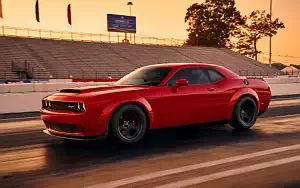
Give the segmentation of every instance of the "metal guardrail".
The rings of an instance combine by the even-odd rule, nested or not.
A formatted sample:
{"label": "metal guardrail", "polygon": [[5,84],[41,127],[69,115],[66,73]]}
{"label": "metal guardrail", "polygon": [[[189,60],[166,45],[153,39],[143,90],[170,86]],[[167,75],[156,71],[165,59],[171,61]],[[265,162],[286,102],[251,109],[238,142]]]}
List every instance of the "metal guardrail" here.
{"label": "metal guardrail", "polygon": [[91,33],[77,32],[63,31],[59,31],[40,29],[25,28],[5,26],[2,28],[2,32],[0,32],[2,36],[18,37],[35,38],[43,39],[62,40],[74,41],[97,42],[119,43],[140,44],[160,45],[171,46],[182,46],[186,41],[181,39],[165,38],[149,37],[139,36],[135,34],[127,34],[127,41],[124,40],[126,34],[122,33],[113,33],[103,34]]}
{"label": "metal guardrail", "polygon": [[[44,75],[40,73],[42,72],[37,71],[36,72],[34,68],[30,69],[30,74],[35,75],[37,75],[33,78],[38,79],[102,79],[107,78],[118,79],[126,75],[124,74],[126,73],[119,71],[107,71],[104,75],[103,72],[97,71],[92,71],[94,72],[89,71],[85,71],[79,70],[75,72],[69,72],[67,71],[62,75],[56,72],[48,77],[42,76]],[[288,75],[291,76],[300,76],[300,72],[295,73],[293,74],[289,74],[282,72],[279,75],[278,72],[257,72],[245,70],[240,70],[242,71],[237,71],[235,72],[241,76],[249,76],[247,77],[256,76],[265,76],[267,77]],[[12,77],[12,72],[0,72],[0,79],[17,79]]]}

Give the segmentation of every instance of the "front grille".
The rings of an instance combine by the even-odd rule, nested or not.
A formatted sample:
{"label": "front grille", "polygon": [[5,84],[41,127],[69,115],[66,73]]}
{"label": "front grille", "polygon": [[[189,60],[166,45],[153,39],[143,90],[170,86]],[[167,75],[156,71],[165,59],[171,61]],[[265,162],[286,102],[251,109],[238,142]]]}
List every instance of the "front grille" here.
{"label": "front grille", "polygon": [[85,110],[84,104],[82,103],[70,102],[52,101],[43,100],[42,105],[43,108],[45,109],[58,110],[62,110],[76,112],[84,112]]}
{"label": "front grille", "polygon": [[71,111],[76,108],[77,103],[67,102],[52,101],[48,101],[50,102],[49,108],[53,110],[71,110]]}
{"label": "front grille", "polygon": [[73,133],[79,133],[80,131],[76,125],[69,124],[53,123],[49,123],[51,128],[52,129],[56,131],[62,132]]}

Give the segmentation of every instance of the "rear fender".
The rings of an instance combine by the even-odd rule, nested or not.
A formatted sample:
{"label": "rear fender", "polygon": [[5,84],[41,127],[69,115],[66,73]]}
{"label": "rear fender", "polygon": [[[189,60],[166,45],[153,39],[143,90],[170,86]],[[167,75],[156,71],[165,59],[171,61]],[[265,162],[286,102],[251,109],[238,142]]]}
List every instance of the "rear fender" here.
{"label": "rear fender", "polygon": [[239,90],[232,96],[232,97],[229,103],[228,109],[229,107],[229,113],[227,117],[231,117],[229,118],[231,119],[233,111],[235,107],[235,106],[239,100],[240,99],[245,96],[248,96],[255,100],[256,104],[257,104],[258,112],[260,112],[260,103],[259,98],[257,94],[253,89],[249,88],[243,88]]}

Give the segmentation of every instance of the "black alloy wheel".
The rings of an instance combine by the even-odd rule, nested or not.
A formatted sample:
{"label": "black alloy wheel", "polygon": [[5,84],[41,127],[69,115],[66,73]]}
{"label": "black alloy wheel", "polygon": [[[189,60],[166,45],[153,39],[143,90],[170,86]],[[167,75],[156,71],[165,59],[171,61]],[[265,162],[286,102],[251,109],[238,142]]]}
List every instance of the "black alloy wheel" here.
{"label": "black alloy wheel", "polygon": [[234,110],[232,115],[232,119],[230,121],[230,125],[236,129],[241,130],[248,129],[252,127],[255,124],[257,117],[258,110],[256,102],[250,97],[246,96],[246,97],[241,98],[237,103]]}
{"label": "black alloy wheel", "polygon": [[138,136],[139,133],[142,125],[141,118],[134,110],[128,110],[124,112],[123,113],[119,119],[119,123],[118,130],[120,135],[125,139],[131,140]]}
{"label": "black alloy wheel", "polygon": [[135,105],[129,104],[127,104],[118,109],[114,114],[111,120],[110,128],[109,129],[115,141],[116,141],[123,144],[131,144],[136,143],[143,139],[145,135],[147,128],[147,118],[145,114],[141,108]]}
{"label": "black alloy wheel", "polygon": [[246,102],[242,104],[240,110],[240,117],[243,122],[247,124],[250,124],[253,120],[254,116],[255,117],[256,110],[255,103],[254,105],[252,101],[244,101]]}

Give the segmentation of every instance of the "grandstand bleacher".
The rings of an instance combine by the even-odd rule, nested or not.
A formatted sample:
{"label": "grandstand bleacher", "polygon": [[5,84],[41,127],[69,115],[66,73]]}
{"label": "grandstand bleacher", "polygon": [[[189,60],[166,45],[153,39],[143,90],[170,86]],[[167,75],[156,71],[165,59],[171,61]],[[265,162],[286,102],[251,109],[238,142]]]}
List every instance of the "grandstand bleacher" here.
{"label": "grandstand bleacher", "polygon": [[278,74],[279,71],[234,52],[226,48],[199,47],[181,46],[183,47],[134,44],[103,43],[99,42],[88,42],[40,39],[30,38],[6,37],[2,36],[0,39],[0,79],[15,79],[20,77],[13,69],[12,65],[25,69],[31,77],[37,79],[60,78],[119,78],[139,67],[151,64],[177,62],[217,64],[228,68],[241,75],[271,75]]}

